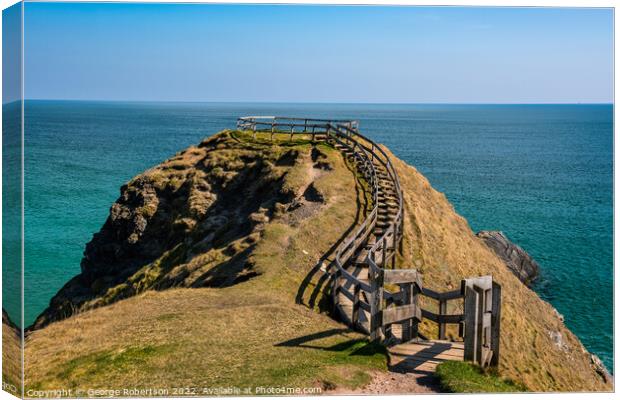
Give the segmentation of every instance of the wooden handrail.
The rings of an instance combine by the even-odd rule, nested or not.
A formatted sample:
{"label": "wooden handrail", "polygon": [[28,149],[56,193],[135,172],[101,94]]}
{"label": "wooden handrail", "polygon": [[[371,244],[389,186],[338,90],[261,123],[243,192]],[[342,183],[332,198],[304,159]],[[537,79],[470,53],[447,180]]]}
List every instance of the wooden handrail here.
{"label": "wooden handrail", "polygon": [[[333,281],[332,295],[336,304],[339,293],[350,300],[353,305],[350,324],[369,333],[371,341],[391,334],[391,324],[402,324],[402,341],[423,336],[417,332],[417,324],[425,318],[438,324],[438,339],[445,339],[447,324],[458,324],[465,339],[465,358],[483,365],[497,365],[499,358],[499,322],[501,287],[488,276],[462,280],[461,289],[444,292],[439,292],[423,287],[421,277],[415,269],[396,269],[396,258],[403,241],[404,203],[400,180],[391,159],[383,148],[359,132],[357,120],[343,120],[272,116],[248,116],[237,119],[237,128],[258,132],[281,133],[289,134],[291,139],[296,134],[324,135],[330,140],[348,150],[357,161],[358,169],[370,187],[373,207],[359,226],[340,243],[335,252],[332,271]],[[368,265],[369,285],[348,271],[347,267],[360,248],[374,233],[378,218],[380,182],[375,163],[385,170],[395,192],[397,211],[369,249],[364,262]],[[425,296],[438,302],[439,314],[418,307],[418,295]],[[447,314],[448,301],[463,299],[464,307],[463,314]],[[369,313],[370,321],[368,329],[358,324],[360,309]],[[395,292],[386,289],[385,285],[397,285],[401,291]],[[492,308],[486,311],[487,304],[492,304]],[[370,297],[364,302],[361,297]]]}
{"label": "wooden handrail", "polygon": [[[287,127],[291,129],[304,127],[304,132],[292,132],[300,134],[306,133],[308,128],[321,129],[329,136],[341,145],[350,149],[353,153],[364,165],[365,177],[372,189],[373,208],[357,230],[348,236],[341,244],[336,251],[335,264],[341,275],[363,287],[368,285],[347,272],[345,267],[359,246],[365,242],[372,233],[377,221],[379,201],[378,203],[379,182],[373,161],[376,160],[384,165],[394,185],[397,195],[398,211],[395,217],[390,221],[389,226],[384,233],[369,250],[367,260],[371,269],[377,272],[387,266],[387,260],[395,258],[396,248],[400,246],[402,240],[403,200],[399,179],[388,155],[382,148],[357,130],[358,121],[352,120],[334,120],[290,117],[264,116],[239,117],[237,124],[238,128],[244,128],[256,131],[269,129],[274,133],[274,128]],[[378,255],[381,254],[381,266],[377,265]],[[369,143],[370,147],[366,146],[364,142]],[[392,244],[388,250],[388,243]]]}

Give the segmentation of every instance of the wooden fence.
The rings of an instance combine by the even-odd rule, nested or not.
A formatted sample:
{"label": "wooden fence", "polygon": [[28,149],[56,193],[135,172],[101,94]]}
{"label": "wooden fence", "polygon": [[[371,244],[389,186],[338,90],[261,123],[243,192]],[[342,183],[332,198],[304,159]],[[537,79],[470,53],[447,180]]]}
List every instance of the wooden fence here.
{"label": "wooden fence", "polygon": [[[394,337],[392,330],[394,325],[400,325],[401,336],[400,341],[429,340],[418,331],[418,324],[425,318],[437,324],[438,339],[445,339],[447,324],[459,325],[459,336],[464,338],[464,359],[485,366],[497,366],[499,358],[501,287],[489,276],[471,278],[462,280],[460,289],[443,293],[436,292],[423,286],[421,275],[414,269],[397,269],[397,254],[401,250],[403,235],[403,197],[398,175],[389,157],[383,149],[358,131],[359,122],[351,120],[333,120],[268,116],[250,116],[237,119],[237,129],[247,131],[269,133],[272,140],[275,134],[287,133],[291,140],[295,134],[311,135],[312,139],[324,140],[336,144],[354,160],[360,173],[368,184],[372,199],[373,207],[359,227],[343,240],[336,250],[332,271],[332,295],[336,307],[340,293],[352,303],[350,314],[345,313],[339,308],[343,318],[349,325],[369,334],[371,340],[383,340]],[[396,212],[380,236],[374,236],[381,201],[379,171],[383,180],[388,179],[392,184],[395,196]],[[361,255],[371,238],[375,239],[364,258],[369,272],[367,281],[362,280],[350,270],[353,260]],[[438,302],[438,313],[421,308],[419,301],[421,295]],[[463,314],[447,314],[448,304],[451,300],[463,303],[452,308],[463,309]],[[388,290],[395,287],[399,290]]]}

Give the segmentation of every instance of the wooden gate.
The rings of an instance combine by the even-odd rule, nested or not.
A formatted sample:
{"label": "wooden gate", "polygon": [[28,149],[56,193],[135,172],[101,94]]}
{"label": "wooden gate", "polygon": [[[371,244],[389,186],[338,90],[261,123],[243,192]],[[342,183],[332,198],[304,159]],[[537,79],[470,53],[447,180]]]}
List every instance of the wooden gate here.
{"label": "wooden gate", "polygon": [[462,327],[462,335],[464,339],[464,359],[485,366],[497,366],[499,361],[500,325],[501,299],[501,286],[492,280],[492,276],[484,276],[475,278],[463,279],[461,286],[464,297],[464,319]]}

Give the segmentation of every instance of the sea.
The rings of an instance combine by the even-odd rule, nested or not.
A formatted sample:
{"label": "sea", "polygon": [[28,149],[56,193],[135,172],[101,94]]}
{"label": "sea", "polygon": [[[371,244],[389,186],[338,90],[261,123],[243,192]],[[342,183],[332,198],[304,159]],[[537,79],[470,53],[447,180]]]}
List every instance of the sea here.
{"label": "sea", "polygon": [[[591,352],[597,354],[609,369],[613,369],[613,104],[532,105],[362,104],[204,103],[41,101],[25,101],[25,176],[24,180],[25,222],[25,300],[24,325],[30,325],[63,284],[80,272],[80,263],[85,245],[104,223],[111,205],[119,195],[119,187],[137,174],[182,150],[223,129],[235,127],[237,117],[247,115],[276,115],[359,120],[361,131],[374,140],[388,146],[396,155],[421,171],[436,189],[444,193],[474,230],[500,230],[531,254],[541,267],[541,275],[532,288],[565,317],[565,322]],[[5,304],[10,315],[19,315],[19,304]],[[13,288],[4,285],[5,299]],[[9,105],[4,105],[5,115],[11,111]]]}

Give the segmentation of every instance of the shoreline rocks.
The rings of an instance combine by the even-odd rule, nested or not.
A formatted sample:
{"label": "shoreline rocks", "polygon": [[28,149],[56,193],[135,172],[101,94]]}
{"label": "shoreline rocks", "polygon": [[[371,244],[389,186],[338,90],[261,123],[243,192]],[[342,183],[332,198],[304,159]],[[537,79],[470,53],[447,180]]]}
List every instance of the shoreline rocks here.
{"label": "shoreline rocks", "polygon": [[2,324],[7,327],[14,331],[17,335],[21,335],[21,329],[13,322],[4,308],[2,308]]}
{"label": "shoreline rocks", "polygon": [[537,262],[524,250],[519,246],[510,241],[502,231],[480,231],[475,235],[484,241],[487,246],[492,250],[523,283],[529,286],[539,275],[540,268]]}

